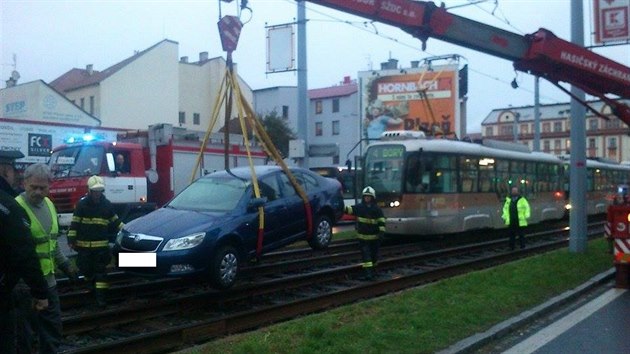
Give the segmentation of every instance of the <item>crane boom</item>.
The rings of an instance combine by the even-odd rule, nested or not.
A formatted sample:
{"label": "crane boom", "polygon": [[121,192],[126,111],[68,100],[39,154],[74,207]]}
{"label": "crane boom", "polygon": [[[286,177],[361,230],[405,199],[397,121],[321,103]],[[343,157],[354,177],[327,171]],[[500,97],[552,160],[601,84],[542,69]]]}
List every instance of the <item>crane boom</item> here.
{"label": "crane boom", "polygon": [[427,39],[431,37],[512,61],[515,69],[545,78],[553,83],[564,82],[578,87],[587,93],[603,100],[613,107],[613,113],[630,126],[630,106],[605,96],[611,94],[626,99],[630,99],[630,68],[572,43],[559,38],[550,31],[542,28],[534,33],[523,36],[449,13],[444,7],[438,7],[432,2],[408,0],[306,0],[311,2],[397,27],[421,40],[425,49]]}

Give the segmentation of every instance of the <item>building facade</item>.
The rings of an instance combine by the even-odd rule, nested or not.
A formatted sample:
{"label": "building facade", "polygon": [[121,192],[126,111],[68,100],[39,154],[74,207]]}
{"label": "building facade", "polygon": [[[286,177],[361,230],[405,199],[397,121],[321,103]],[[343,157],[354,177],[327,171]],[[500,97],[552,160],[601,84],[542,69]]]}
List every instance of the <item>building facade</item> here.
{"label": "building facade", "polygon": [[[619,162],[630,161],[630,128],[623,122],[612,115],[610,107],[601,101],[588,102],[592,108],[610,118],[606,120],[587,110],[585,122],[586,128],[586,158],[603,158]],[[533,106],[494,108],[483,121],[481,131],[483,138],[489,138],[497,140],[519,142],[534,150],[534,135],[535,131]],[[540,117],[540,151],[560,156],[566,156],[570,154],[570,137],[571,115],[569,102],[560,104],[540,105],[539,109]]]}
{"label": "building facade", "polygon": [[316,89],[308,90],[309,103],[308,111],[309,116],[308,123],[308,144],[307,151],[309,155],[309,167],[334,166],[344,165],[348,159],[354,163],[354,156],[360,153],[359,143],[361,139],[358,94],[358,88],[356,80],[352,80],[346,76],[339,85]]}
{"label": "building facade", "polygon": [[[227,70],[226,62],[222,57],[208,58],[208,52],[199,53],[199,61],[189,62],[188,57],[178,58],[179,43],[166,39],[102,71],[95,70],[92,65],[87,65],[85,69],[72,69],[50,83],[53,88],[64,95],[78,107],[100,119],[103,126],[130,129],[145,129],[149,124],[166,123],[194,130],[208,130],[215,103],[222,102],[216,98],[224,93],[225,89],[220,92]],[[253,95],[249,86],[236,74],[243,95],[252,105]],[[225,124],[220,118],[211,131],[216,132]],[[217,115],[223,119],[225,106],[220,108]],[[235,102],[232,112],[238,112]]]}

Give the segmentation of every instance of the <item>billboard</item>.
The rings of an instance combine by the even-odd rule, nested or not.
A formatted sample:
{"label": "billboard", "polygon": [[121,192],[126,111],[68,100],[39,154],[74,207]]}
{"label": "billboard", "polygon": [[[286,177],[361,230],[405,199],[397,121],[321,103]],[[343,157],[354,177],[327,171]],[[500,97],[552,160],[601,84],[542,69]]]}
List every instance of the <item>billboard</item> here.
{"label": "billboard", "polygon": [[594,0],[595,16],[594,15],[595,27],[595,43],[600,44],[630,40],[630,0]]}
{"label": "billboard", "polygon": [[399,130],[413,130],[422,131],[431,135],[462,135],[459,116],[458,83],[458,69],[456,64],[430,68],[417,68],[401,70],[387,70],[363,72],[359,73],[362,106],[362,132],[364,138],[373,139],[378,139],[384,131]]}

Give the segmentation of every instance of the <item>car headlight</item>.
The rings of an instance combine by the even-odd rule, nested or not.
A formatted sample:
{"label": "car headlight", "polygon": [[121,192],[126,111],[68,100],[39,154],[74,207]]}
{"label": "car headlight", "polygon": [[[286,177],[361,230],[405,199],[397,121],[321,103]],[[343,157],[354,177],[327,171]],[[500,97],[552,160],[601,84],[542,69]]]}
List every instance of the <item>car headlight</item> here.
{"label": "car headlight", "polygon": [[164,246],[163,251],[169,251],[189,249],[198,246],[203,240],[205,236],[205,233],[198,233],[187,236],[169,240]]}
{"label": "car headlight", "polygon": [[125,232],[122,228],[117,234],[116,236],[115,243],[119,245],[121,245],[123,236],[124,236]]}

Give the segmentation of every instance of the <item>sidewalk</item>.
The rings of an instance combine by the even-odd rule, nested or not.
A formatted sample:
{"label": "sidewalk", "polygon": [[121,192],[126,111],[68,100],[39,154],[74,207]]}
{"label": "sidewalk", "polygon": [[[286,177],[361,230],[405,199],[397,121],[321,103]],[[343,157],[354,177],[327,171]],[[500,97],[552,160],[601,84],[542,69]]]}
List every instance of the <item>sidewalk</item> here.
{"label": "sidewalk", "polygon": [[[594,288],[614,279],[615,275],[615,268],[611,269],[596,276],[580,286],[555,297],[540,305],[494,326],[487,331],[473,335],[437,353],[440,354],[470,353],[496,340],[511,334],[517,329],[526,325],[541,317],[551,313],[570,303]],[[586,310],[581,309],[589,306],[590,302],[575,312],[582,310],[581,317],[577,314],[564,324],[556,326],[554,331],[541,336],[537,336],[541,331],[510,349],[507,353],[529,353],[534,351],[538,353],[630,353],[630,341],[626,341],[625,351],[609,351],[603,346],[592,351],[570,347],[562,343],[549,351],[536,351],[538,349],[542,350],[545,345],[568,330],[578,330],[572,326],[583,320],[598,310],[608,305],[616,299],[621,298],[625,303],[609,305],[621,308],[620,317],[626,321],[624,326],[616,328],[621,332],[630,328],[630,292],[619,289],[611,289],[593,301],[601,305],[592,305]],[[584,340],[590,340],[596,345],[601,341],[610,341],[615,340],[601,337],[611,335],[613,331],[603,332],[601,328],[620,325],[616,318],[604,318],[604,323],[594,323],[595,328],[590,329],[597,340],[585,337]],[[576,341],[575,334],[569,333],[568,341]],[[533,341],[524,345],[529,339]],[[537,348],[530,351],[526,348]],[[524,347],[518,347],[521,343]]]}

